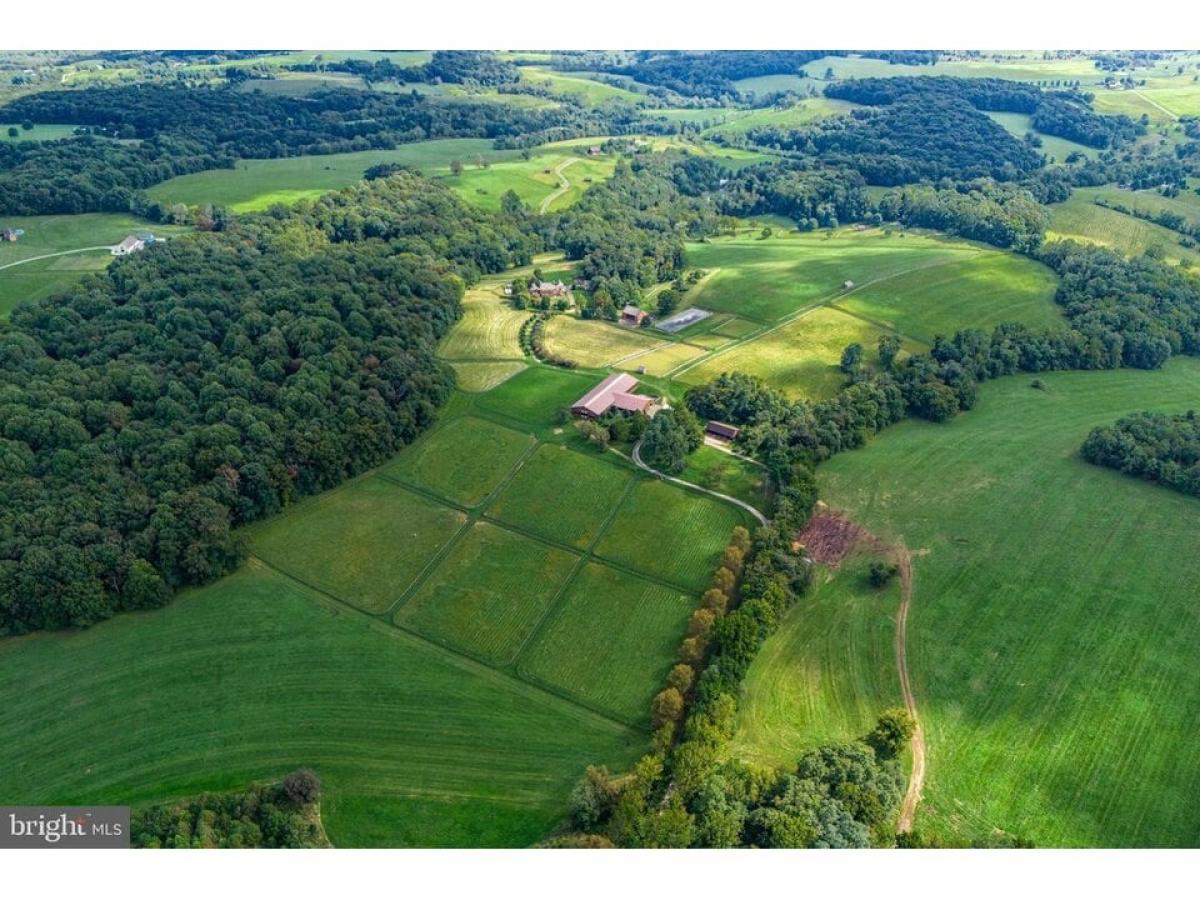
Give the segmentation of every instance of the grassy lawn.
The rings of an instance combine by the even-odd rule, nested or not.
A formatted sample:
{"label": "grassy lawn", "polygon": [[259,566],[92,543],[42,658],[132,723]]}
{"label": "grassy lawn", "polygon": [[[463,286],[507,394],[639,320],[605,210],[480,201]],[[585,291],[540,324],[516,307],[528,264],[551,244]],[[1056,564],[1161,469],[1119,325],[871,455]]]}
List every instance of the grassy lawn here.
{"label": "grassy lawn", "polygon": [[635,329],[596,320],[583,320],[571,315],[557,315],[551,317],[545,327],[544,337],[547,349],[551,352],[569,359],[586,368],[598,368],[610,365],[629,355],[661,346],[666,346],[667,342],[644,329]]}
{"label": "grassy lawn", "polygon": [[678,477],[703,487],[736,497],[761,510],[767,510],[768,486],[765,471],[762,467],[744,459],[705,444],[700,447],[687,458],[687,465]]}
{"label": "grassy lawn", "polygon": [[[999,827],[1026,836],[1042,846],[1193,846],[1200,831],[1200,813],[1183,799],[1200,791],[1200,752],[1194,739],[1200,684],[1193,675],[1200,624],[1195,602],[1200,560],[1195,551],[1200,501],[1084,462],[1077,450],[1091,428],[1135,410],[1183,411],[1196,406],[1200,364],[1176,358],[1164,370],[1050,374],[1042,377],[1046,390],[1032,390],[1027,376],[984,385],[977,408],[944,426],[912,421],[895,426],[865,448],[838,456],[818,469],[822,497],[888,541],[903,541],[914,555],[914,594],[909,626],[909,663],[929,745],[928,772],[916,826],[935,834],[970,838]],[[819,666],[832,673],[843,668],[840,658]]]}
{"label": "grassy lawn", "polygon": [[735,527],[752,525],[748,515],[725,502],[673,486],[656,478],[648,478],[640,481],[626,500],[595,549],[597,555],[645,573],[656,576],[698,594],[706,588]]}
{"label": "grassy lawn", "polygon": [[250,527],[252,553],[293,577],[361,609],[379,614],[397,601],[437,550],[446,544],[466,520],[465,515],[417,495],[383,479],[373,476],[303,501],[295,509]]}
{"label": "grassy lawn", "polygon": [[547,211],[554,211],[568,207],[576,201],[588,187],[611,176],[616,164],[616,157],[611,155],[591,158],[580,155],[573,149],[574,141],[561,144],[550,144],[534,149],[530,159],[514,159],[494,163],[486,167],[468,166],[460,175],[442,174],[443,182],[466,201],[491,211],[499,211],[502,197],[510,189],[535,211],[540,210],[541,202],[559,189],[561,183],[554,171],[565,165],[560,172],[569,182],[568,190],[557,197],[549,206]]}
{"label": "grassy lawn", "polygon": [[396,623],[416,630],[431,639],[464,651],[492,664],[509,664],[543,616],[578,559],[575,555],[484,522],[476,522],[395,616]]}
{"label": "grassy lawn", "polygon": [[428,490],[455,503],[470,507],[478,505],[493,491],[533,443],[532,437],[480,418],[466,416],[453,419],[423,437],[379,470],[384,474]]}
{"label": "grassy lawn", "polygon": [[518,664],[523,674],[631,722],[645,723],[648,719],[650,702],[674,661],[696,601],[675,591],[594,562],[584,567],[569,587],[563,602]]}
{"label": "grassy lawn", "polygon": [[510,362],[451,362],[452,367],[455,371],[459,390],[475,393],[489,391],[525,368],[525,363],[518,361]]}
{"label": "grassy lawn", "polygon": [[[876,358],[875,348],[879,338],[888,330],[835,308],[819,307],[759,337],[707,358],[677,376],[678,380],[688,385],[706,383],[724,372],[740,372],[756,376],[790,396],[823,399],[833,396],[847,381],[839,366],[845,346],[856,342],[864,346],[866,365],[872,365]],[[908,353],[919,349],[920,345],[910,340],[902,340],[903,349]]]}
{"label": "grassy lawn", "polygon": [[632,476],[631,471],[626,467],[555,445],[544,444],[525,462],[512,480],[487,508],[487,517],[508,523],[542,537],[584,549],[594,541]]}
{"label": "grassy lawn", "polygon": [[885,589],[871,588],[866,576],[872,557],[861,555],[848,557],[837,571],[818,571],[812,591],[787,613],[777,632],[770,637],[758,653],[745,680],[733,746],[736,756],[771,765],[792,765],[803,751],[824,743],[851,740],[868,733],[883,708],[903,705],[893,647],[894,617],[900,601],[900,588],[896,579]]}
{"label": "grassy lawn", "polygon": [[288,579],[253,564],[214,585],[188,593],[162,610],[121,616],[85,631],[10,638],[0,642],[0,737],[8,750],[0,774],[0,795],[27,803],[141,804],[277,778],[300,765],[312,767],[323,781],[322,814],[329,836],[337,846],[526,846],[542,837],[564,811],[565,796],[585,765],[602,761],[621,769],[644,751],[644,738],[577,707],[324,601]]}
{"label": "grassy lawn", "polygon": [[84,274],[104,270],[112,260],[110,251],[102,251],[70,255],[25,263],[0,272],[0,318],[7,317],[19,304],[35,301],[67,289],[79,281]]}
{"label": "grassy lawn", "polygon": [[[74,129],[79,126],[69,124],[35,124],[31,130],[22,129],[19,123],[0,123],[0,141],[12,142],[57,140],[74,136]],[[9,135],[9,129],[13,127],[17,127],[19,133],[16,137]]]}
{"label": "grassy lawn", "polygon": [[1089,158],[1095,157],[1101,152],[1094,148],[1066,139],[1036,131],[1032,125],[1032,115],[1012,112],[992,112],[988,111],[987,115],[1016,137],[1022,140],[1030,131],[1038,136],[1042,143],[1040,150],[1057,163],[1063,163],[1070,153],[1080,153]]}
{"label": "grassy lawn", "polygon": [[521,71],[522,82],[549,89],[553,93],[572,97],[586,105],[597,105],[612,100],[621,100],[636,104],[641,102],[644,98],[635,92],[599,81],[580,73],[569,73],[533,66],[525,66]]}
{"label": "grassy lawn", "polygon": [[[641,370],[650,375],[663,376],[669,371],[700,356],[707,350],[703,347],[681,342],[670,342],[645,354],[632,357],[619,364],[618,368],[634,372]],[[718,343],[724,343],[724,339],[718,339]]]}
{"label": "grassy lawn", "polygon": [[886,324],[915,339],[930,343],[936,334],[950,335],[960,328],[990,329],[1001,322],[1018,321],[1039,329],[1060,327],[1064,320],[1053,298],[1057,287],[1057,278],[1050,269],[1025,257],[1001,251],[978,253],[937,267],[902,274],[852,292],[834,302],[836,307]]}
{"label": "grassy lawn", "polygon": [[[1068,238],[1103,245],[1127,255],[1138,255],[1153,246],[1163,249],[1165,260],[1182,263],[1191,268],[1200,267],[1200,252],[1180,246],[1178,234],[1161,226],[1095,204],[1092,199],[1105,189],[1078,188],[1067,201],[1050,206],[1052,218],[1047,238]],[[1132,209],[1133,204],[1126,202]]]}
{"label": "grassy lawn", "polygon": [[[806,99],[785,108],[770,107],[752,110],[747,114],[711,128],[704,132],[705,136],[716,135],[740,135],[756,129],[775,127],[786,129],[799,127],[820,119],[849,113],[859,105],[850,102],[821,96]],[[768,81],[775,78],[786,78],[790,76],[766,76],[761,79],[750,79],[750,81]]]}
{"label": "grassy lawn", "polygon": [[968,244],[911,234],[886,236],[882,231],[843,231],[834,233],[780,235],[766,240],[739,238],[688,245],[688,264],[707,270],[717,270],[687,296],[689,304],[720,312],[728,312],[762,323],[772,322],[839,292],[847,279],[861,285],[869,281],[983,252]]}
{"label": "grassy lawn", "polygon": [[500,282],[490,278],[465,293],[463,300],[463,314],[440,345],[438,353],[444,358],[454,360],[474,360],[523,359],[524,355],[520,347],[519,334],[522,324],[529,318],[530,312],[516,309],[502,297]]}

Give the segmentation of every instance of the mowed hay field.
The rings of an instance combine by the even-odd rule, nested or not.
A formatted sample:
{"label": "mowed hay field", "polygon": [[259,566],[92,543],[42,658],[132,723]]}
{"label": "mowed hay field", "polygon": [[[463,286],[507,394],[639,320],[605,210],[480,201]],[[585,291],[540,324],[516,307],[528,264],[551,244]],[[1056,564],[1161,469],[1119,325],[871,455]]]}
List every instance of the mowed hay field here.
{"label": "mowed hay field", "polygon": [[629,328],[609,322],[579,319],[572,315],[556,315],[550,317],[545,327],[544,338],[547,350],[587,368],[596,368],[613,365],[630,355],[668,346],[668,342],[644,329]]}
{"label": "mowed hay field", "polygon": [[893,645],[895,617],[900,601],[900,585],[895,578],[885,589],[872,588],[868,581],[869,564],[875,557],[863,552],[846,558],[836,570],[818,569],[811,592],[787,613],[777,632],[769,638],[755,658],[745,679],[733,747],[739,757],[773,765],[791,765],[806,750],[829,741],[849,741],[869,732],[882,709],[903,705]]}
{"label": "mowed hay field", "polygon": [[[1200,251],[1184,247],[1179,243],[1180,235],[1159,225],[1093,203],[1095,196],[1107,196],[1132,208],[1137,204],[1129,201],[1135,196],[1129,192],[1100,189],[1078,188],[1067,201],[1050,206],[1052,217],[1047,239],[1066,238],[1103,245],[1126,255],[1138,255],[1153,247],[1161,248],[1165,260],[1181,263],[1190,268],[1200,267]],[[1129,199],[1121,200],[1122,195]]]}
{"label": "mowed hay field", "polygon": [[0,771],[0,794],[30,803],[151,803],[208,790],[234,790],[256,780],[272,780],[299,766],[311,766],[323,781],[322,818],[336,846],[525,846],[540,839],[563,812],[568,789],[588,763],[628,766],[644,749],[646,737],[565,701],[347,610],[256,563],[211,586],[186,594],[162,610],[120,617],[80,633],[39,635],[0,642],[0,730],[7,750]]}
{"label": "mowed hay field", "polygon": [[[909,665],[928,743],[928,770],[916,827],[947,838],[968,839],[998,828],[1025,836],[1042,846],[1196,846],[1200,812],[1181,800],[1200,792],[1200,752],[1194,739],[1200,684],[1194,676],[1200,617],[1195,601],[1200,568],[1195,536],[1200,525],[1200,501],[1081,461],[1077,451],[1091,428],[1136,410],[1185,411],[1200,402],[1200,363],[1175,358],[1162,370],[1044,374],[1045,390],[1032,390],[1027,375],[983,385],[977,408],[942,426],[910,420],[890,429],[863,449],[840,455],[818,469],[821,497],[888,542],[903,542],[913,555],[914,591],[909,622]],[[845,665],[840,658],[811,664],[831,678]]]}
{"label": "mowed hay field", "polygon": [[[846,345],[857,342],[864,347],[864,363],[869,367],[875,364],[877,339],[891,330],[834,308],[818,307],[755,338],[704,358],[696,365],[679,372],[676,379],[687,385],[703,384],[725,372],[737,372],[757,376],[769,385],[790,396],[825,399],[837,393],[847,380],[838,365]],[[910,353],[919,350],[922,345],[911,340],[902,339],[903,352]]]}

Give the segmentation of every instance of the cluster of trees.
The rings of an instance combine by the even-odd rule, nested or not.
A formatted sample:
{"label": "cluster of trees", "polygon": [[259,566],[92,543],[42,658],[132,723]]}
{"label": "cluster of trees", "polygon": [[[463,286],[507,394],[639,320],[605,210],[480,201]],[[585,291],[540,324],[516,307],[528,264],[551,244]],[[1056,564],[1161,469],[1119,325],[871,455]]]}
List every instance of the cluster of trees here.
{"label": "cluster of trees", "polygon": [[1116,469],[1131,475],[1161,484],[1186,494],[1200,497],[1200,414],[1193,410],[1185,414],[1173,415],[1150,412],[1135,413],[1118,420],[1114,425],[1097,427],[1088,436],[1081,448],[1083,458],[1094,464]]}
{"label": "cluster of trees", "polygon": [[301,769],[289,774],[278,784],[252,786],[240,794],[204,794],[192,799],[138,809],[131,815],[131,845],[140,848],[195,849],[312,848],[328,846],[317,812],[321,786],[318,777],[308,769]]}
{"label": "cluster of trees", "polygon": [[662,87],[687,96],[736,98],[738,93],[732,82],[741,79],[768,75],[801,73],[806,64],[825,56],[845,56],[847,51],[810,50],[806,51],[772,50],[747,50],[699,53],[683,52],[640,52],[632,63],[610,66],[607,71],[632,77],[640,83]]}
{"label": "cluster of trees", "polygon": [[827,86],[825,92],[827,96],[872,106],[885,106],[906,100],[919,99],[928,102],[951,98],[963,101],[980,111],[1017,112],[1031,114],[1033,127],[1044,133],[1061,137],[1098,148],[1118,147],[1145,133],[1145,122],[1136,122],[1125,115],[1099,116],[1090,109],[1088,95],[1075,91],[1044,91],[1035,85],[1002,79],[941,76],[916,76],[918,77],[852,79]]}
{"label": "cluster of trees", "polygon": [[810,568],[791,550],[791,533],[773,525],[759,530],[752,542],[737,534],[726,555],[733,568],[722,566],[693,619],[681,653],[684,661],[671,670],[666,688],[656,696],[651,710],[656,726],[651,750],[626,777],[614,778],[602,767],[590,767],[571,796],[570,826],[574,832],[552,842],[554,846],[826,848],[892,846],[896,840],[891,826],[904,790],[899,758],[913,731],[913,722],[903,710],[887,710],[871,733],[856,741],[819,747],[804,754],[793,767],[777,770],[745,764],[728,753],[742,681],[754,656],[783,614],[807,587]]}
{"label": "cluster of trees", "polygon": [[945,189],[924,185],[910,186],[888,192],[878,199],[877,212],[881,220],[899,222],[907,226],[931,228],[1021,252],[1031,252],[1042,243],[1050,215],[1023,186],[1012,184],[1002,184],[985,178]]}
{"label": "cluster of trees", "polygon": [[520,71],[514,64],[499,59],[494,53],[487,51],[451,50],[434,52],[429,62],[415,66],[398,65],[388,58],[371,61],[367,59],[319,60],[309,63],[295,64],[285,67],[294,71],[341,71],[358,75],[370,82],[393,81],[404,83],[445,83],[493,86],[515,83],[520,79]]}
{"label": "cluster of trees", "polygon": [[[855,169],[818,166],[808,161],[785,161],[777,164],[755,165],[746,168],[728,180],[716,198],[721,211],[731,215],[751,216],[771,213],[789,217],[803,229],[835,227],[842,223],[863,221],[879,222],[876,208],[866,191],[866,179]],[[720,171],[718,164],[705,160],[711,166]]]}
{"label": "cluster of trees", "polygon": [[0,213],[19,214],[128,210],[135,191],[179,174],[208,168],[231,167],[236,158],[269,158],[396,147],[401,144],[430,138],[481,137],[537,143],[544,139],[605,130],[606,120],[579,107],[531,108],[467,100],[441,101],[412,92],[393,94],[349,90],[325,91],[301,98],[220,88],[180,87],[161,84],[141,84],[129,86],[35,93],[19,99],[0,110],[0,119],[41,123],[71,123],[143,141],[139,146],[94,138],[71,138],[60,141],[0,144]]}
{"label": "cluster of trees", "polygon": [[902,95],[889,105],[855,110],[849,115],[824,119],[798,130],[773,126],[749,130],[747,137],[752,144],[819,157],[830,165],[840,165],[860,171],[870,184],[897,185],[926,180],[990,177],[1000,180],[1015,180],[1042,166],[1042,155],[1016,138],[964,99],[939,93]]}
{"label": "cluster of trees", "polygon": [[435,343],[458,317],[464,281],[528,261],[531,238],[510,222],[465,205],[446,189],[402,173],[242,223],[225,232],[188,236],[123,259],[60,296],[20,307],[0,327],[0,634],[87,625],[123,610],[160,605],[176,587],[209,581],[235,566],[241,553],[235,526],[276,512],[300,495],[318,492],[388,458],[428,427],[453,386],[453,372],[433,355]]}
{"label": "cluster of trees", "polygon": [[684,469],[689,455],[702,445],[704,432],[703,425],[687,407],[661,410],[650,422],[643,435],[640,450],[641,459],[652,467],[668,474],[677,474]]}

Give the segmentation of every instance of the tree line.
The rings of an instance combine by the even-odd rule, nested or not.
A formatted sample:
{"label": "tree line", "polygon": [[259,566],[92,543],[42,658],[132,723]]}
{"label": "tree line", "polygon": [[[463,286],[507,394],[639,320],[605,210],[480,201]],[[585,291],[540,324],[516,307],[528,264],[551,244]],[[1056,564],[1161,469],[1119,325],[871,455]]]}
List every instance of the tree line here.
{"label": "tree line", "polygon": [[1200,496],[1200,414],[1193,410],[1186,413],[1173,415],[1150,412],[1137,412],[1124,417],[1113,424],[1093,429],[1081,447],[1083,459],[1094,464],[1108,467],[1195,496]]}
{"label": "tree line", "polygon": [[457,318],[465,282],[528,261],[539,240],[512,222],[467,206],[447,190],[413,175],[402,173],[262,216],[248,217],[224,232],[193,235],[149,248],[90,276],[60,296],[18,307],[0,327],[0,634],[88,625],[121,611],[162,605],[176,588],[210,581],[235,567],[242,555],[237,526],[277,512],[300,496],[324,490],[390,457],[429,426],[453,387],[453,372],[434,355],[435,344]]}

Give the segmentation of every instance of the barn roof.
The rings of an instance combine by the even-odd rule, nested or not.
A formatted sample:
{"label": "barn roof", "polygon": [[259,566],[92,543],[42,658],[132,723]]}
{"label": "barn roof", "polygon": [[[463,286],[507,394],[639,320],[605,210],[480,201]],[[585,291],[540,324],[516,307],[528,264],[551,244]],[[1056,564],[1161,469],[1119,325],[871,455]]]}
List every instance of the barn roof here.
{"label": "barn roof", "polygon": [[616,395],[632,397],[632,390],[638,383],[637,379],[627,373],[615,373],[608,376],[599,384],[581,398],[573,405],[573,409],[586,412],[592,415],[599,416],[615,403]]}

